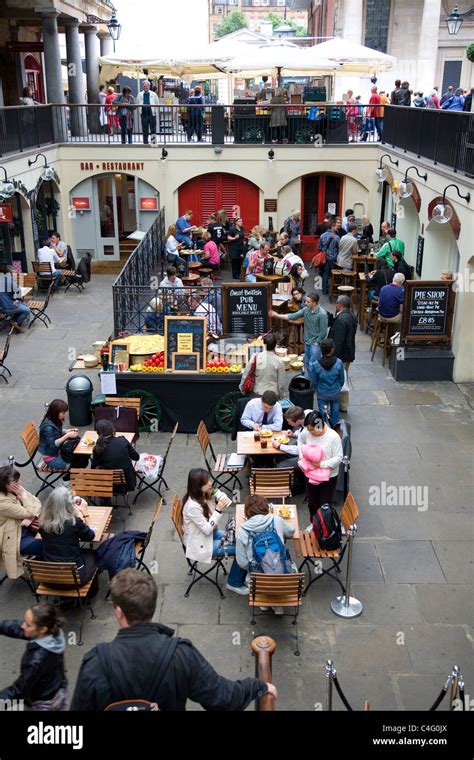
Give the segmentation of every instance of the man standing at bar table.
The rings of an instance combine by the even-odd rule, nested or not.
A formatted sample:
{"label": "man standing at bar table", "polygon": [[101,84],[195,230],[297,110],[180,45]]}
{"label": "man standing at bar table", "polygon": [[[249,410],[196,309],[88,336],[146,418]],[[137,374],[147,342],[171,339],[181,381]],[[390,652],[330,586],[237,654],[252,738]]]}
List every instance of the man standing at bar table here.
{"label": "man standing at bar table", "polygon": [[272,310],[268,312],[270,317],[278,318],[289,321],[304,318],[304,332],[305,356],[304,361],[307,374],[311,363],[318,360],[321,354],[319,347],[319,343],[326,338],[328,326],[328,317],[326,312],[323,308],[319,306],[319,294],[315,292],[310,292],[306,297],[305,302],[305,306],[301,309],[295,312],[287,314],[280,314]]}

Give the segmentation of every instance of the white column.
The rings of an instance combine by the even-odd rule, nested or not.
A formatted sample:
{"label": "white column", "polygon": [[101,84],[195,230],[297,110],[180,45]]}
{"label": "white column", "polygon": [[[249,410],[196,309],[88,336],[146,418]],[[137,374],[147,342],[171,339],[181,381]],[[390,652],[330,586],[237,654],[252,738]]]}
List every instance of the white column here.
{"label": "white column", "polygon": [[363,0],[346,0],[343,33],[343,39],[359,44],[363,44],[362,34],[363,26]]}
{"label": "white column", "polygon": [[417,87],[418,91],[422,91],[424,95],[428,95],[432,89],[435,83],[436,67],[436,63],[438,51],[438,44],[439,28],[441,9],[441,0],[424,0],[422,20],[419,35],[417,69],[416,81],[413,81],[413,85]]}
{"label": "white column", "polygon": [[71,134],[74,136],[83,136],[87,135],[86,111],[85,104],[85,89],[80,48],[79,33],[79,23],[77,19],[72,19],[65,22],[66,48],[68,76],[69,100],[70,104],[81,104],[85,107],[79,108],[71,107]]}
{"label": "white column", "polygon": [[113,55],[114,51],[112,38],[108,32],[103,32],[101,31],[97,34],[100,41],[100,53],[101,57],[110,56],[108,55]]}

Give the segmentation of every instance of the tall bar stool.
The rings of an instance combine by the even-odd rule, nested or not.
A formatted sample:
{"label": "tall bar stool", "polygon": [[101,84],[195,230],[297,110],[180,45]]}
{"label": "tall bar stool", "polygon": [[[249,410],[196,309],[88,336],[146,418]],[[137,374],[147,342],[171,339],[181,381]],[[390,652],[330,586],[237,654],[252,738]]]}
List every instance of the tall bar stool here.
{"label": "tall bar stool", "polygon": [[370,307],[371,311],[368,319],[366,319],[366,325],[365,332],[368,336],[369,334],[373,336],[375,330],[378,313],[378,297],[371,300]]}
{"label": "tall bar stool", "polygon": [[354,286],[355,288],[356,279],[358,279],[357,275],[358,275],[357,271],[353,270],[342,270],[342,284],[345,285]]}
{"label": "tall bar stool", "polygon": [[304,349],[303,333],[304,319],[302,318],[296,320],[292,320],[288,322],[289,326],[288,346],[290,353],[296,353],[298,354],[303,353]]}
{"label": "tall bar stool", "polygon": [[350,297],[351,303],[351,309],[355,309],[355,287],[350,285],[339,285],[337,288],[337,295],[345,295]]}
{"label": "tall bar stool", "polygon": [[382,366],[385,366],[385,360],[390,356],[391,349],[390,336],[394,333],[394,329],[397,325],[394,323],[388,322],[379,316],[378,317],[374,332],[372,337],[371,348],[371,361],[373,361],[377,347],[383,347],[383,357]]}
{"label": "tall bar stool", "polygon": [[330,273],[329,288],[329,302],[332,298],[335,293],[336,286],[343,284],[342,276],[344,271],[340,269],[332,269]]}

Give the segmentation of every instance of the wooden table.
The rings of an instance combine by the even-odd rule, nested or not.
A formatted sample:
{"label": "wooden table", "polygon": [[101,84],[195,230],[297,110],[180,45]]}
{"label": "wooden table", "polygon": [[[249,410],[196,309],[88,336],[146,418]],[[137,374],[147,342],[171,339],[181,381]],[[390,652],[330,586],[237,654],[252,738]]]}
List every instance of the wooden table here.
{"label": "wooden table", "polygon": [[274,274],[270,275],[266,275],[262,273],[256,274],[256,278],[257,282],[270,282],[272,285],[274,291],[277,283],[283,281],[285,276],[283,275],[278,275]]}
{"label": "wooden table", "polygon": [[95,528],[95,541],[100,541],[107,529],[111,521],[112,511],[112,507],[97,507],[89,505],[88,506],[87,510],[89,514],[89,518],[87,522],[88,527]]}
{"label": "wooden table", "polygon": [[199,274],[189,273],[191,274],[186,275],[181,278],[183,285],[188,285],[190,286],[197,283],[200,279],[200,278]]}
{"label": "wooden table", "polygon": [[[97,431],[86,431],[83,435],[79,444],[74,451],[75,454],[79,454],[91,456],[92,454],[95,443],[98,437]],[[117,434],[117,438],[121,436],[126,438],[129,443],[132,443],[135,433],[131,432],[121,432]],[[94,441],[92,444],[88,445],[84,444],[84,439],[90,439]]]}
{"label": "wooden table", "polygon": [[[293,538],[299,539],[300,532],[296,505],[284,505],[292,511],[292,517],[288,518],[281,518],[288,524],[293,526],[295,530]],[[236,504],[236,530],[238,530],[245,521],[244,504]],[[275,505],[275,508],[270,507],[270,511],[275,510],[275,514],[279,514],[280,505]]]}
{"label": "wooden table", "polygon": [[[260,442],[254,440],[254,431],[243,431],[237,433],[237,453],[240,455],[250,456],[267,455],[277,455],[281,456],[286,453],[274,447],[271,442],[271,438],[268,439],[267,449],[262,449]],[[280,435],[275,431],[274,436]]]}
{"label": "wooden table", "polygon": [[360,293],[359,312],[359,321],[360,331],[365,331],[366,311],[366,288],[367,284],[365,272],[359,272]]}
{"label": "wooden table", "polygon": [[353,256],[353,264],[356,270],[361,266],[365,271],[365,264],[367,263],[371,269],[375,268],[375,265],[377,257],[371,254],[357,254]]}
{"label": "wooden table", "polygon": [[23,286],[20,288],[21,292],[21,299],[23,300],[28,297],[31,293],[33,289],[32,287],[23,287]]}

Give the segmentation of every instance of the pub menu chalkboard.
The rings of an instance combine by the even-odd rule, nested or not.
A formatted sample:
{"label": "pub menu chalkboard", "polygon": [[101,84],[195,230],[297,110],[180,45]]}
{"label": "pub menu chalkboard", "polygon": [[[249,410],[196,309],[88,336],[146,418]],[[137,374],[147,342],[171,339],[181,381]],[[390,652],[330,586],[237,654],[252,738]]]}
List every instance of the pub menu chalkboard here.
{"label": "pub menu chalkboard", "polygon": [[236,284],[222,284],[223,317],[223,328],[225,333],[238,333],[250,336],[257,336],[267,332],[269,328],[269,318],[268,313],[271,307],[271,283],[240,283]]}
{"label": "pub menu chalkboard", "polygon": [[182,355],[187,354],[197,353],[199,358],[197,370],[204,370],[206,358],[206,335],[207,333],[205,317],[165,316],[165,368],[169,370],[173,370],[173,355],[176,354]]}
{"label": "pub menu chalkboard", "polygon": [[453,281],[425,281],[417,280],[405,282],[405,297],[403,310],[402,331],[402,339],[413,342],[434,341],[450,341],[451,335],[455,297],[452,287]]}

